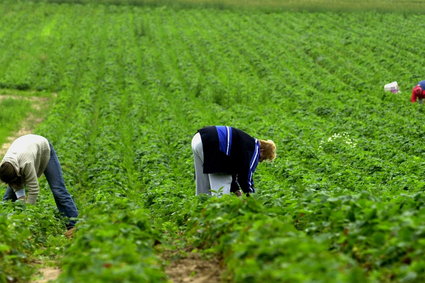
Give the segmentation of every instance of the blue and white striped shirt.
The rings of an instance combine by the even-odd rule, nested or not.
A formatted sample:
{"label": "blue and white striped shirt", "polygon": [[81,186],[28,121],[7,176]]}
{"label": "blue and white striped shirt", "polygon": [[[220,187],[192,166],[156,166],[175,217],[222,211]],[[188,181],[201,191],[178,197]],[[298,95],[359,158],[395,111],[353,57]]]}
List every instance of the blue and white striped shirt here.
{"label": "blue and white striped shirt", "polygon": [[255,150],[253,155],[251,159],[249,170],[248,178],[248,182],[250,190],[251,193],[255,193],[254,185],[253,180],[253,174],[256,169],[257,166],[259,161],[260,151],[260,144],[258,140],[256,138],[255,140]]}
{"label": "blue and white striped shirt", "polygon": [[218,133],[219,143],[219,147],[220,151],[224,153],[228,156],[230,155],[232,143],[232,131],[231,127],[225,126],[216,126],[216,127]]}
{"label": "blue and white striped shirt", "polygon": [[[232,128],[228,126],[215,126],[217,130],[219,143],[219,150],[229,156],[231,152],[232,148]],[[250,161],[249,167],[248,178],[249,191],[251,194],[255,192],[253,180],[253,174],[258,164],[259,160],[260,152],[260,148],[259,141],[255,138],[255,146],[254,153]]]}

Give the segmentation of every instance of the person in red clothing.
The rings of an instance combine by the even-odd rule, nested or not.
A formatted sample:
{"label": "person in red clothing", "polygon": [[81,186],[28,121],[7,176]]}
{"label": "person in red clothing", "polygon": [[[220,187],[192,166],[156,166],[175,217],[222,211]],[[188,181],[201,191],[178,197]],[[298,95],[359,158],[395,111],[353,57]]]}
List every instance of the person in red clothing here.
{"label": "person in red clothing", "polygon": [[412,91],[411,102],[414,103],[416,102],[423,103],[423,99],[425,98],[425,80],[421,80],[415,87],[413,87]]}

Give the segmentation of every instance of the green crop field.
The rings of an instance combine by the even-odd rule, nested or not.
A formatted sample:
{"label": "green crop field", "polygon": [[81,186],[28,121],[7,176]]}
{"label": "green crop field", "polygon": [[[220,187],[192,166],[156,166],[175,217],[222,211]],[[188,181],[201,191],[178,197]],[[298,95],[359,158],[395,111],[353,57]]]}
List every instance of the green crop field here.
{"label": "green crop field", "polygon": [[[67,239],[47,182],[42,178],[39,200],[36,206],[0,201],[0,282],[26,282],[37,279],[39,268],[50,265],[60,267],[61,273],[56,282],[168,282],[166,270],[171,260],[166,254],[182,257],[195,252],[206,258],[218,259],[222,267],[222,282],[425,282],[425,151],[424,104],[409,102],[412,87],[425,77],[425,51],[423,43],[425,1],[363,1],[365,6],[356,6],[356,1],[306,1],[302,3],[325,3],[312,10],[286,5],[292,1],[258,7],[259,1],[236,2],[232,1],[196,4],[184,0],[176,3],[145,1],[88,1],[9,1],[0,3],[0,89],[0,93],[38,92],[57,95],[45,119],[33,132],[47,137],[55,147],[61,162],[67,187],[75,199],[80,215],[74,238]],[[260,163],[254,177],[257,192],[249,197],[225,196],[221,198],[195,196],[195,189],[191,139],[198,129],[210,125],[231,125],[259,138],[275,140],[278,157],[273,163]],[[0,133],[11,131],[2,122],[13,117],[15,126],[28,110],[27,102],[3,100],[0,104]],[[399,82],[401,93],[384,92],[384,85],[393,81]],[[327,9],[328,3],[350,7],[346,9]]]}
{"label": "green crop field", "polygon": [[0,143],[2,144],[9,135],[17,128],[21,125],[19,123],[26,114],[28,112],[29,102],[24,100],[19,100],[11,98],[7,98],[0,101],[0,125],[1,123],[0,132]]}

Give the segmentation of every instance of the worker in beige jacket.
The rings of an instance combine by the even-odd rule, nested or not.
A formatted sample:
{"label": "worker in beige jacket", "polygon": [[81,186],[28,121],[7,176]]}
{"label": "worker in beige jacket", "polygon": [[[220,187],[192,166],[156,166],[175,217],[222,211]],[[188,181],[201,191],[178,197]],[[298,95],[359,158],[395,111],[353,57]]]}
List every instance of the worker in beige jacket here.
{"label": "worker in beige jacket", "polygon": [[[46,138],[38,135],[29,134],[17,138],[11,145],[0,164],[0,179],[8,185],[7,189],[3,198],[4,201],[9,200],[15,201],[18,200],[24,200],[30,204],[35,204],[39,193],[39,186],[38,179],[44,172],[44,174],[52,192],[57,206],[62,215],[70,218],[66,228],[70,229],[74,227],[78,213],[76,206],[71,196],[66,188],[62,174],[62,170],[54,148]],[[25,186],[27,189],[27,197],[25,191]]]}

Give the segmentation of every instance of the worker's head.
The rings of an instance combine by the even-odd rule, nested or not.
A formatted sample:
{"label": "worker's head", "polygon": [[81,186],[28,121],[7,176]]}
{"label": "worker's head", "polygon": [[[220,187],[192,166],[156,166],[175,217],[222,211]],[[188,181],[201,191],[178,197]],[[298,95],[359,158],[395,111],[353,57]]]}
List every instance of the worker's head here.
{"label": "worker's head", "polygon": [[14,184],[19,183],[19,179],[20,179],[15,169],[12,164],[8,162],[4,162],[0,167],[0,180],[8,184]]}
{"label": "worker's head", "polygon": [[275,143],[271,140],[259,140],[260,144],[260,162],[265,160],[269,160],[271,161],[275,159],[276,157],[276,147]]}
{"label": "worker's head", "polygon": [[416,86],[414,89],[414,93],[417,95],[421,95],[423,90],[422,89],[420,86]]}

